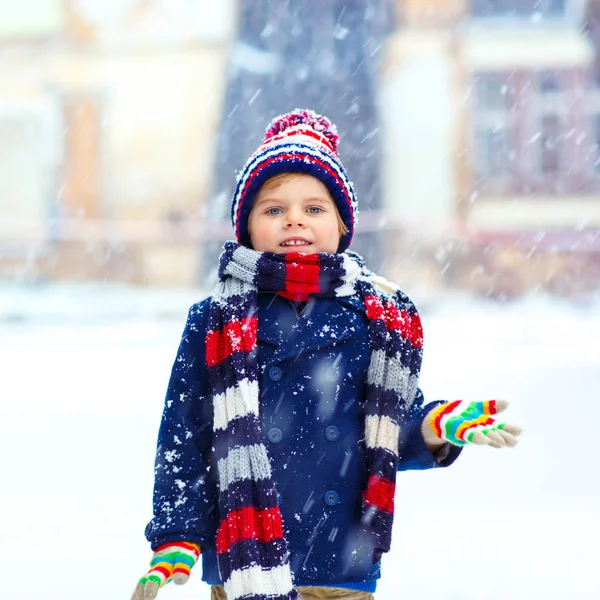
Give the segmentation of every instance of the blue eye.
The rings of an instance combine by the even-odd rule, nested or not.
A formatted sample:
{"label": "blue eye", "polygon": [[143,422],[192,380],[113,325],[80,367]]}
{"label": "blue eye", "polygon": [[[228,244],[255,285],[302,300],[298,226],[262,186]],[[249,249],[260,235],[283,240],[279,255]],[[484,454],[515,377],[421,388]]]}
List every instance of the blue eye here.
{"label": "blue eye", "polygon": [[267,209],[266,214],[272,215],[276,215],[280,213],[281,211],[281,209],[276,207],[271,208]]}
{"label": "blue eye", "polygon": [[307,210],[312,214],[318,214],[322,212],[323,212],[323,210],[322,208],[317,206],[312,206],[314,207],[309,207]]}

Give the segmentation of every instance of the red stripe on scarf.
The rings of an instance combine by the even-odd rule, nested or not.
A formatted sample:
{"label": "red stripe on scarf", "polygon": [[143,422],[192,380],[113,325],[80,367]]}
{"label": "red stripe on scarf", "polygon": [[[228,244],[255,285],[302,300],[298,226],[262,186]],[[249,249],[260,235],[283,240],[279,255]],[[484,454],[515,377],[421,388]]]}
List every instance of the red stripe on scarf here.
{"label": "red stripe on scarf", "polygon": [[412,315],[405,311],[401,311],[391,302],[384,303],[376,296],[368,296],[364,298],[368,318],[372,320],[379,320],[383,321],[388,331],[397,330],[404,337],[409,340],[414,347],[423,347],[423,331],[420,316],[417,314]]}
{"label": "red stripe on scarf", "polygon": [[223,330],[212,330],[207,333],[206,340],[206,358],[208,366],[213,366],[222,362],[229,356],[236,352],[249,352],[256,347],[258,321],[258,317],[251,317],[238,321],[234,321],[226,324]]}
{"label": "red stripe on scarf", "polygon": [[448,403],[445,408],[436,415],[433,425],[437,436],[441,439],[443,438],[443,434],[440,423],[443,416],[451,412],[460,404],[460,400],[452,402]]}
{"label": "red stripe on scarf", "polygon": [[388,480],[380,476],[372,475],[369,479],[367,487],[363,494],[364,503],[367,505],[373,505],[383,511],[390,513],[394,513],[394,506],[395,484]]}
{"label": "red stripe on scarf", "polygon": [[290,300],[297,301],[307,301],[310,294],[320,292],[319,280],[320,272],[320,265],[318,255],[314,254],[305,255],[295,252],[286,254],[285,258],[286,262],[286,267],[285,290],[278,292],[278,294]]}
{"label": "red stripe on scarf", "polygon": [[254,539],[263,543],[283,538],[282,517],[278,507],[260,510],[250,506],[236,511],[230,512],[220,525],[216,541],[216,550],[217,554],[229,551],[232,544],[249,539]]}
{"label": "red stripe on scarf", "polygon": [[246,192],[254,178],[266,167],[273,162],[283,160],[294,159],[294,158],[311,162],[318,165],[330,174],[336,181],[336,182],[343,191],[352,216],[352,223],[354,226],[355,218],[351,200],[347,191],[346,187],[335,171],[324,162],[308,154],[296,152],[292,152],[284,154],[279,154],[259,164],[253,171],[245,185],[243,190],[240,195],[240,200],[236,216],[236,235],[239,231],[239,226],[241,221],[240,216],[243,203],[241,198]]}

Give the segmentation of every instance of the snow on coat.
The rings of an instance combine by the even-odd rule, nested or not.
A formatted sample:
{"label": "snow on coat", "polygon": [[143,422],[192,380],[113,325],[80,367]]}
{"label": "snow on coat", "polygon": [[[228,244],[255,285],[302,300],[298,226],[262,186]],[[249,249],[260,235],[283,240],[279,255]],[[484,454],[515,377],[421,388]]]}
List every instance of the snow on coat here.
{"label": "snow on coat", "polygon": [[[290,562],[297,586],[373,582],[380,577],[380,562],[373,563],[373,544],[360,525],[361,495],[368,481],[362,446],[365,418],[362,405],[370,355],[367,319],[363,302],[357,296],[311,299],[300,314],[297,305],[273,293],[261,292],[259,298],[258,359],[260,367],[260,400],[262,438],[269,454],[290,552]],[[211,584],[221,583],[215,552],[215,541],[218,524],[218,478],[213,456],[213,408],[205,355],[209,298],[191,307],[169,383],[159,434],[155,470],[154,517],[145,530],[153,549],[168,541],[193,541],[201,545],[203,580]],[[449,466],[461,452],[455,446],[435,457],[428,451],[419,430],[423,417],[436,403],[425,404],[420,390],[410,412],[409,430],[398,467],[398,471]],[[399,508],[403,498],[396,497]]]}

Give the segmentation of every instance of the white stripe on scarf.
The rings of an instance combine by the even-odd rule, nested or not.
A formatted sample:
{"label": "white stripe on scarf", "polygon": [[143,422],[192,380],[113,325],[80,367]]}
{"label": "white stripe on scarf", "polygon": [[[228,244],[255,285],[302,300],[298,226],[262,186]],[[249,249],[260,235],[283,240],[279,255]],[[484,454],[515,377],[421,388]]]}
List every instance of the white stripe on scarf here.
{"label": "white stripe on scarf", "polygon": [[389,451],[398,456],[398,446],[399,442],[400,426],[394,422],[389,416],[368,415],[366,419],[366,444],[368,448],[381,448]]}
{"label": "white stripe on scarf", "polygon": [[227,388],[224,393],[214,396],[214,430],[226,429],[230,422],[234,419],[252,414],[258,416],[259,412],[259,386],[258,381],[250,381],[246,379],[239,380],[236,386]]}
{"label": "white stripe on scarf", "polygon": [[395,390],[401,394],[408,407],[410,407],[416,395],[418,384],[418,380],[416,376],[412,375],[409,367],[405,366],[398,359],[387,357],[385,351],[381,350],[377,350],[372,352],[370,365],[367,374],[367,383],[379,386],[386,390]]}
{"label": "white stripe on scarf", "polygon": [[288,594],[292,591],[293,587],[291,584],[292,578],[291,572],[289,564],[285,564],[271,569],[262,569],[257,566],[251,567],[241,570],[234,570],[229,578],[224,584],[225,589],[228,598],[242,598],[249,595],[255,595],[269,597],[280,596]]}
{"label": "white stripe on scarf", "polygon": [[218,465],[219,481],[221,490],[226,490],[231,484],[241,480],[252,479],[265,479],[271,477],[271,469],[265,447],[262,443],[246,446],[239,446],[229,449],[227,457],[219,460]]}

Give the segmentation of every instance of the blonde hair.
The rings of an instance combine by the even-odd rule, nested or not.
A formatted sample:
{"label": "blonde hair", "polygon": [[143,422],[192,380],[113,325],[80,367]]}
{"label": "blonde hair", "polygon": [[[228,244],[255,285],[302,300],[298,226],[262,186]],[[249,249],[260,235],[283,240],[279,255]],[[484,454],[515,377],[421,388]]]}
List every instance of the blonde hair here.
{"label": "blonde hair", "polygon": [[[275,188],[284,183],[296,178],[310,176],[306,174],[290,172],[283,172],[268,179],[262,186],[257,194],[257,198],[262,191]],[[340,236],[347,234],[349,230],[343,221],[335,203],[328,190],[328,193],[333,202],[335,208]]]}

